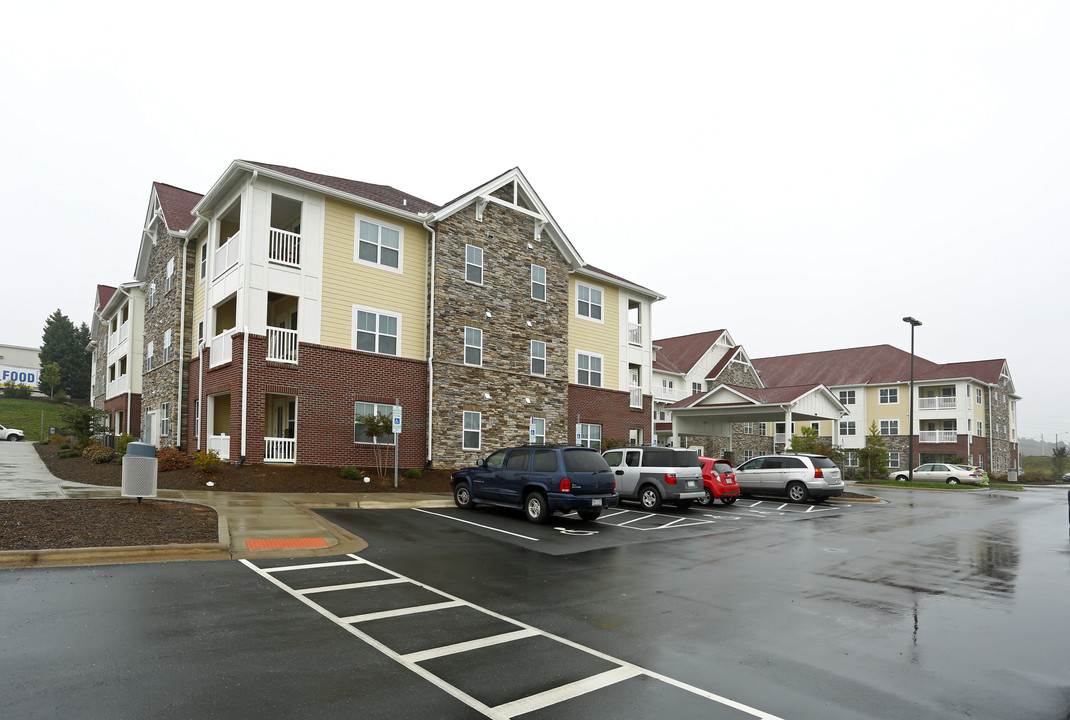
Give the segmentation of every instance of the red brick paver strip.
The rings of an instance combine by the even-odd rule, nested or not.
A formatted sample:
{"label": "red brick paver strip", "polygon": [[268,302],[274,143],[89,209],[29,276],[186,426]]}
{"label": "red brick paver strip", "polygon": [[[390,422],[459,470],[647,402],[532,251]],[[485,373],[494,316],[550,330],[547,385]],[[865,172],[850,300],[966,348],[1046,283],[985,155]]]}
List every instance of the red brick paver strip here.
{"label": "red brick paver strip", "polygon": [[246,542],[247,549],[279,549],[302,548],[323,548],[328,547],[327,542],[322,538],[294,538],[290,539],[247,539]]}

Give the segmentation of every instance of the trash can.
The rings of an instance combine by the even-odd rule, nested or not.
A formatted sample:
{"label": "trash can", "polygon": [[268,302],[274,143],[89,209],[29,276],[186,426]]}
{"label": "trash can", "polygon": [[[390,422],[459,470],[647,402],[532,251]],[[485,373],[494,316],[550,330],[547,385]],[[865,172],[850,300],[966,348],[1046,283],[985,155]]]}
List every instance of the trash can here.
{"label": "trash can", "polygon": [[1007,481],[1013,483],[1018,482],[1018,472],[1017,468],[1009,468],[1007,475]]}
{"label": "trash can", "polygon": [[157,449],[152,444],[140,442],[130,442],[127,446],[127,451],[122,463],[122,476],[121,495],[125,497],[137,497],[139,501],[145,497],[157,497],[157,479],[158,461],[155,454]]}

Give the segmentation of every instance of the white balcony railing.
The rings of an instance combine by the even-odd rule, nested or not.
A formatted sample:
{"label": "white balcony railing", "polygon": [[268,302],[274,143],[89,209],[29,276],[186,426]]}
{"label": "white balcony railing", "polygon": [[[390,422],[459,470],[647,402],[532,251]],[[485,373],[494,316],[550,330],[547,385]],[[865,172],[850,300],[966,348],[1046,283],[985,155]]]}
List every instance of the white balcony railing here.
{"label": "white balcony railing", "polygon": [[918,399],[918,408],[921,410],[944,409],[955,409],[956,405],[956,396],[941,396],[939,397],[923,397]]}
{"label": "white balcony railing", "polygon": [[108,350],[111,351],[117,350],[121,345],[121,344],[129,339],[130,327],[129,321],[118,327],[117,331],[109,334],[108,346]]}
{"label": "white balcony railing", "polygon": [[955,443],[957,440],[957,430],[931,430],[929,431],[920,431],[919,436],[920,442],[925,443]]}
{"label": "white balcony railing", "polygon": [[653,393],[655,401],[671,402],[675,402],[689,397],[692,394],[680,389],[661,387],[655,386]]}
{"label": "white balcony railing", "polygon": [[264,463],[294,463],[296,460],[296,440],[289,438],[265,437],[265,450]]}
{"label": "white balcony railing", "polygon": [[630,398],[630,407],[637,408],[641,408],[643,405],[642,388],[637,386],[632,386],[629,388]]}
{"label": "white balcony railing", "polygon": [[106,390],[106,397],[109,398],[128,392],[130,388],[130,375],[123,375],[116,379],[107,383]]}
{"label": "white balcony railing", "polygon": [[283,328],[267,327],[267,351],[266,360],[296,364],[298,360],[298,338],[297,331]]}
{"label": "white balcony railing", "polygon": [[238,262],[240,251],[240,231],[232,236],[222,245],[216,250],[214,259],[215,277],[219,277],[224,272]]}
{"label": "white balcony railing", "polygon": [[634,323],[629,323],[628,338],[628,343],[634,345],[642,345],[642,338],[641,325]]}
{"label": "white balcony railing", "polygon": [[210,367],[214,367],[232,360],[232,345],[231,338],[235,330],[231,328],[211,338],[210,343]]}
{"label": "white balcony railing", "polygon": [[301,238],[300,234],[273,228],[269,228],[269,251],[268,255],[269,261],[293,267],[300,267],[300,250]]}
{"label": "white balcony railing", "polygon": [[230,460],[230,436],[223,434],[219,435],[212,435],[208,437],[207,449],[210,451],[215,451],[222,460]]}
{"label": "white balcony railing", "polygon": [[786,433],[780,432],[776,432],[774,435],[774,444],[786,444],[788,441],[788,437]]}

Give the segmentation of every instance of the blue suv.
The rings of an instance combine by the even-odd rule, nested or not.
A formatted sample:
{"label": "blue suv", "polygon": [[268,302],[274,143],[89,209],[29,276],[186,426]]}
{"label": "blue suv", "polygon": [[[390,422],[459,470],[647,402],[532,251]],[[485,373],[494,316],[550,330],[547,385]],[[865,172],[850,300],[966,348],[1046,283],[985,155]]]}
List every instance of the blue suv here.
{"label": "blue suv", "polygon": [[553,512],[567,513],[575,510],[583,520],[594,521],[604,508],[616,506],[620,498],[615,491],[615,477],[609,466],[596,450],[578,446],[531,445],[502,449],[491,454],[477,465],[458,470],[451,475],[451,485],[456,505],[461,508],[473,508],[477,503],[523,509],[528,520],[535,523],[545,522]]}

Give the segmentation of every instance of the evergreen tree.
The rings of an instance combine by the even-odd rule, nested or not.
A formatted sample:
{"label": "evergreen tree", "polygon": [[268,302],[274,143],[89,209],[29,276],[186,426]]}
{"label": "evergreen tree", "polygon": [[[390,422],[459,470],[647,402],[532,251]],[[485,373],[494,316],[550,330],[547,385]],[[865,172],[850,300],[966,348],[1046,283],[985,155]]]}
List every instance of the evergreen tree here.
{"label": "evergreen tree", "polygon": [[885,437],[880,434],[876,421],[872,421],[866,440],[866,446],[859,450],[859,466],[867,478],[884,478],[888,475],[887,458],[887,449]]}
{"label": "evergreen tree", "polygon": [[90,339],[89,327],[83,322],[77,329],[69,318],[58,309],[47,318],[44,326],[40,354],[40,361],[43,367],[54,363],[59,365],[60,373],[59,385],[72,397],[83,398],[88,397],[91,381],[91,353],[86,349]]}

